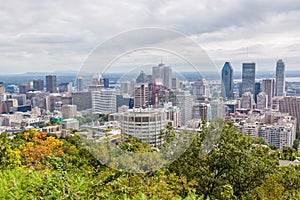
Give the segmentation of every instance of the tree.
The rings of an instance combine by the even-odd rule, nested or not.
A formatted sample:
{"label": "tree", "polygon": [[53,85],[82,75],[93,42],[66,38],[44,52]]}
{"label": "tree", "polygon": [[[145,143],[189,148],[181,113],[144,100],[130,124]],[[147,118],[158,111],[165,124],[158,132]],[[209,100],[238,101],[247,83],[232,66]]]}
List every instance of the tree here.
{"label": "tree", "polygon": [[[189,149],[176,161],[169,167],[170,171],[174,172],[180,176],[186,176],[188,181],[195,181],[196,194],[204,194],[206,198],[221,199],[224,194],[224,188],[232,188],[233,194],[232,199],[254,198],[256,194],[255,191],[256,187],[260,186],[268,173],[271,173],[278,164],[278,159],[268,146],[254,144],[256,143],[250,136],[240,133],[232,123],[223,123],[217,127],[215,123],[205,128],[197,135]],[[203,144],[205,137],[211,137],[212,131],[218,128],[221,127],[219,138],[208,153],[204,155],[202,154],[203,149],[207,151],[207,148],[203,148]],[[202,158],[198,155],[203,155]]]}
{"label": "tree", "polygon": [[41,132],[39,132],[34,129],[30,129],[28,132],[24,132],[24,137],[26,141],[27,139],[27,143],[23,144],[20,148],[22,151],[22,155],[24,164],[30,167],[32,167],[36,169],[43,169],[48,168],[47,163],[51,157],[52,156],[59,156],[63,154],[62,146],[63,142],[60,140],[53,138],[55,137],[49,136],[47,138],[47,133]]}

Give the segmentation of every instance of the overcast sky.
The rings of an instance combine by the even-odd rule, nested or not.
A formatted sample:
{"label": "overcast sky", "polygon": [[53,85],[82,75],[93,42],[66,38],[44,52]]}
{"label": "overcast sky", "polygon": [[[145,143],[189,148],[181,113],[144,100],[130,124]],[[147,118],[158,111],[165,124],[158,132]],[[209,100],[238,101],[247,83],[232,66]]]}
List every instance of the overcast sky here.
{"label": "overcast sky", "polygon": [[282,58],[285,62],[288,70],[297,70],[300,65],[300,0],[273,1],[263,0],[181,0],[174,1],[154,0],[125,1],[77,0],[62,1],[54,0],[37,0],[17,1],[2,1],[0,8],[0,65],[1,73],[22,73],[30,71],[76,71],[92,49],[98,44],[121,32],[144,27],[158,27],[172,29],[184,33],[196,41],[205,50],[217,67],[221,68],[225,61],[230,61],[236,71],[240,71],[242,62],[249,61],[257,62],[257,70],[275,70],[276,59]]}

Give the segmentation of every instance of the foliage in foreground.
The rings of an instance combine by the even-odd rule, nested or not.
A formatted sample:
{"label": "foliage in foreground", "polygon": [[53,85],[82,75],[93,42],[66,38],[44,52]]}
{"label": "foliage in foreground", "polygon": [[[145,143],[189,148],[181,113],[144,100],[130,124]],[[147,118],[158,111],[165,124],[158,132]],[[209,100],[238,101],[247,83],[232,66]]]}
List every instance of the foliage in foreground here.
{"label": "foliage in foreground", "polygon": [[[11,135],[4,134],[0,135],[0,199],[300,199],[300,193],[300,168],[296,166],[279,167],[278,160],[278,152],[264,145],[260,145],[249,136],[241,133],[231,124],[226,124],[222,122],[220,131],[216,138],[212,133],[217,129],[216,124],[212,124],[198,133],[189,149],[176,161],[172,165],[154,172],[144,173],[128,173],[111,169],[104,166],[91,155],[82,144],[78,135],[60,139],[40,133],[33,129],[16,135],[11,140]],[[122,148],[128,151],[142,152],[152,150],[145,144],[141,144],[139,140],[132,139],[121,144]],[[209,138],[216,142],[211,144],[204,138]]]}

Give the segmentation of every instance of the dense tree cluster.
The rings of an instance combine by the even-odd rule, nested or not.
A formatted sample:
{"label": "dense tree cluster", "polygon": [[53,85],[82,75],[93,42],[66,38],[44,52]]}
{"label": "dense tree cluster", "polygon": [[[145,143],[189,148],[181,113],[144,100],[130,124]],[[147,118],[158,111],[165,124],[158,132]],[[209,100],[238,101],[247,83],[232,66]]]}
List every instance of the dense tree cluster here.
{"label": "dense tree cluster", "polygon": [[[211,130],[216,130],[216,124],[204,125],[202,131],[197,133],[190,147],[172,164],[156,171],[144,173],[132,173],[115,170],[101,164],[87,149],[83,144],[78,134],[60,139],[32,129],[21,133],[13,134],[0,134],[0,199],[206,199],[300,199],[300,166],[279,167],[279,159],[293,160],[297,154],[294,148],[285,148],[281,151],[272,149],[264,144],[262,140],[255,140],[250,137],[239,132],[233,124],[223,122],[218,137],[214,137]],[[130,152],[151,152],[156,151],[133,137],[128,140],[119,144],[122,150]],[[168,137],[166,141],[171,141],[174,134],[173,129],[169,127],[169,132],[162,133]],[[205,138],[213,138],[216,143],[210,144]]]}

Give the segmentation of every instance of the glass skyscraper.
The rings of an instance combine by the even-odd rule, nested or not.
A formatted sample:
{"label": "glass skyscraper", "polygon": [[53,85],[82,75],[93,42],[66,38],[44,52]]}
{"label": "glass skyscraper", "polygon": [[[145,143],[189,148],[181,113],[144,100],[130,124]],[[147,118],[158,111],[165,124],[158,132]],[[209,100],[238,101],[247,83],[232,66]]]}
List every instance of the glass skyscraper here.
{"label": "glass skyscraper", "polygon": [[233,69],[230,63],[226,61],[222,69],[222,96],[228,98],[233,98]]}
{"label": "glass skyscraper", "polygon": [[281,59],[277,61],[276,68],[276,90],[275,95],[278,96],[285,96],[285,64]]}
{"label": "glass skyscraper", "polygon": [[254,63],[243,63],[242,74],[242,93],[248,92],[252,92],[250,93],[255,94],[255,72],[256,64]]}

